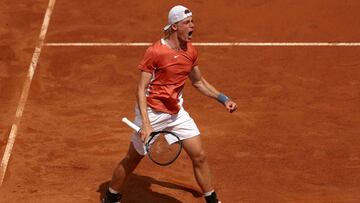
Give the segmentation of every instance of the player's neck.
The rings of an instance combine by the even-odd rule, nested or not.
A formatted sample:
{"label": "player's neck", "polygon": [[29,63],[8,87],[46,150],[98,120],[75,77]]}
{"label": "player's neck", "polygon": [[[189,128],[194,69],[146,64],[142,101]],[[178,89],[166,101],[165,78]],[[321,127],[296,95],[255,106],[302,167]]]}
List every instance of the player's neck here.
{"label": "player's neck", "polygon": [[186,51],[187,47],[187,42],[185,41],[180,41],[177,36],[176,34],[173,34],[169,36],[164,38],[166,45],[170,48],[177,51],[183,50]]}

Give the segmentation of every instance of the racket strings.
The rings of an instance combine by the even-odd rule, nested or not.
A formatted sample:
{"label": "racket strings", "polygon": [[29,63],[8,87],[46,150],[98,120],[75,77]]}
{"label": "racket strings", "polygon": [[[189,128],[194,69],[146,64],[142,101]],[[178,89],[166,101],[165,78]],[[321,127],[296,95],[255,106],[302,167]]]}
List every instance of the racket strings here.
{"label": "racket strings", "polygon": [[[148,149],[149,157],[155,162],[161,165],[166,165],[172,163],[178,156],[181,150],[181,145],[180,141],[170,144],[167,140],[175,137],[171,134],[160,133],[156,135],[155,135],[152,140],[150,140],[148,147]],[[178,139],[177,136],[176,139]]]}

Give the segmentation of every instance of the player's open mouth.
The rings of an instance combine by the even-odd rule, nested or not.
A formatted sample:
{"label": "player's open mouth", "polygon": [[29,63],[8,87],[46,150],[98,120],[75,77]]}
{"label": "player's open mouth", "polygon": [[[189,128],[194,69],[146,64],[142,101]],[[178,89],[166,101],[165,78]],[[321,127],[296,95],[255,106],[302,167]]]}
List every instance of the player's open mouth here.
{"label": "player's open mouth", "polygon": [[188,34],[189,38],[191,38],[193,33],[193,31],[190,31]]}

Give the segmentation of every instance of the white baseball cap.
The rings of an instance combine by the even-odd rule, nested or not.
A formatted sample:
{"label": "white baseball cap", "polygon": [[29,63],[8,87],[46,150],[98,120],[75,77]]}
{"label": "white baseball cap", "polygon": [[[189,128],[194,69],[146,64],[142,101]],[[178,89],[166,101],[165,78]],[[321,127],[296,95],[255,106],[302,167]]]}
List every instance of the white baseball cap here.
{"label": "white baseball cap", "polygon": [[181,5],[177,5],[173,7],[172,7],[169,12],[168,17],[168,24],[164,27],[164,31],[168,30],[171,26],[171,25],[180,21],[188,17],[192,16],[192,12],[187,8]]}

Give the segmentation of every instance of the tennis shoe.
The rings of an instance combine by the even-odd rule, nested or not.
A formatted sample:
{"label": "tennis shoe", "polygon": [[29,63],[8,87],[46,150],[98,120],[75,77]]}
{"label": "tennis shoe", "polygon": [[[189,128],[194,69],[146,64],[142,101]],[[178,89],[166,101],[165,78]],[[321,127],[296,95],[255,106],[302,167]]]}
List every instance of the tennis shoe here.
{"label": "tennis shoe", "polygon": [[206,203],[221,203],[217,198],[217,196],[215,192],[212,192],[211,195],[207,196],[205,196]]}
{"label": "tennis shoe", "polygon": [[122,195],[120,193],[116,194],[111,193],[108,191],[107,191],[104,198],[102,199],[102,203],[121,203],[121,201],[120,201],[122,197]]}

